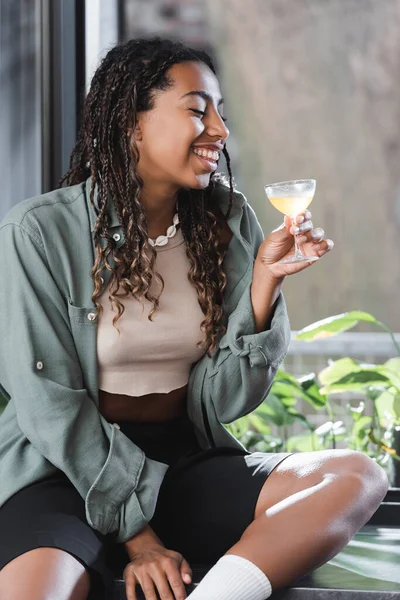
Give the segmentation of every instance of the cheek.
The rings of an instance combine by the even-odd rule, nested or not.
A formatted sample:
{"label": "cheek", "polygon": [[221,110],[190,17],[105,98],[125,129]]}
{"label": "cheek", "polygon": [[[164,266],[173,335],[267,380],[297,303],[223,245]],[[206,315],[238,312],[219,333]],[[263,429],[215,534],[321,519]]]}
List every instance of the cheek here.
{"label": "cheek", "polygon": [[192,154],[191,147],[197,140],[204,130],[204,127],[200,119],[183,118],[185,119],[158,119],[147,124],[142,149],[142,155],[145,160],[162,167],[163,170],[176,169],[177,165],[181,165],[181,167],[187,167]]}

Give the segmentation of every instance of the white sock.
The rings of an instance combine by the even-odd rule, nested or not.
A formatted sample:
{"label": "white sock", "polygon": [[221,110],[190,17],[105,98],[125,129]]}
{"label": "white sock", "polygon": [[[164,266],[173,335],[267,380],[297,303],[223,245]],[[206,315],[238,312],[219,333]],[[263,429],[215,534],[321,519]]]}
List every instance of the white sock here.
{"label": "white sock", "polygon": [[249,560],[237,555],[229,554],[220,558],[217,562],[207,573],[191,594],[190,593],[186,600],[265,600],[271,596],[272,590],[270,582],[262,570]]}

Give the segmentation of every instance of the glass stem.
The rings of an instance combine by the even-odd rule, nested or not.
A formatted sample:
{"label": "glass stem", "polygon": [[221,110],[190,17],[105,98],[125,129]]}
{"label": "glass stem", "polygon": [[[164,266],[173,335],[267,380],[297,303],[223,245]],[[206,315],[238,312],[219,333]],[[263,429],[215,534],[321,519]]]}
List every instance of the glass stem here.
{"label": "glass stem", "polygon": [[[294,234],[295,252],[294,257],[299,258],[304,256],[301,251],[298,244],[297,237],[298,234]],[[292,224],[295,228],[297,226],[296,223],[296,214],[293,218],[292,216]]]}

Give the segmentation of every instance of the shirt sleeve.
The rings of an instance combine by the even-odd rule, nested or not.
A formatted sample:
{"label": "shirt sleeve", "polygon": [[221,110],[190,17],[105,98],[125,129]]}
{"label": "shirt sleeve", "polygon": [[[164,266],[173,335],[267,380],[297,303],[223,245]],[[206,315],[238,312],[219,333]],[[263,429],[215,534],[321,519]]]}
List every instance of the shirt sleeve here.
{"label": "shirt sleeve", "polygon": [[0,228],[0,323],[0,382],[15,405],[18,424],[27,439],[49,462],[65,473],[85,502],[86,517],[90,526],[104,534],[113,533],[117,542],[124,542],[140,531],[153,516],[160,486],[169,465],[147,458],[138,446],[105,419],[83,385],[83,378],[70,327],[66,301],[51,273],[40,237],[19,223],[7,223]]}
{"label": "shirt sleeve", "polygon": [[264,235],[255,213],[249,204],[245,200],[243,230],[252,247],[252,262],[249,266],[249,275],[243,285],[243,290],[237,305],[228,317],[227,332],[220,338],[219,347],[212,357],[206,357],[207,363],[203,401],[212,408],[218,420],[222,423],[227,424],[251,412],[267,397],[277,370],[288,352],[291,336],[291,328],[284,297],[281,292],[276,301],[269,328],[256,334],[256,325],[251,300],[252,268],[260,245],[264,239]]}

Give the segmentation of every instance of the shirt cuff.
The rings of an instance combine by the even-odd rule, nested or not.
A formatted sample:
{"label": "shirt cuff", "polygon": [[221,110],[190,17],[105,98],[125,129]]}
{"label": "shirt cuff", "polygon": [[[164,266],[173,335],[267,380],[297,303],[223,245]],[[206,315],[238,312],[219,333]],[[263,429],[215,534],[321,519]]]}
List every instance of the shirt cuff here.
{"label": "shirt cuff", "polygon": [[251,282],[246,288],[236,308],[231,314],[228,320],[227,331],[221,339],[219,345],[220,350],[229,347],[233,354],[239,357],[249,356],[250,366],[279,366],[287,354],[291,338],[291,329],[285,300],[281,291],[276,302],[269,329],[256,334],[256,325],[251,300]]}
{"label": "shirt cuff", "polygon": [[146,457],[143,451],[133,444],[131,440],[109,423],[111,430],[110,448],[106,463],[88,492],[85,499],[86,518],[90,526],[104,534],[115,534],[117,542],[129,539],[141,530],[152,517],[155,509],[159,489],[169,465]]}
{"label": "shirt cuff", "polygon": [[151,520],[154,515],[155,510],[161,485],[169,465],[154,460],[149,458],[146,458],[141,475],[140,482],[135,490],[121,507],[118,517],[117,534],[115,538],[115,543],[122,543],[128,541],[143,529]]}

